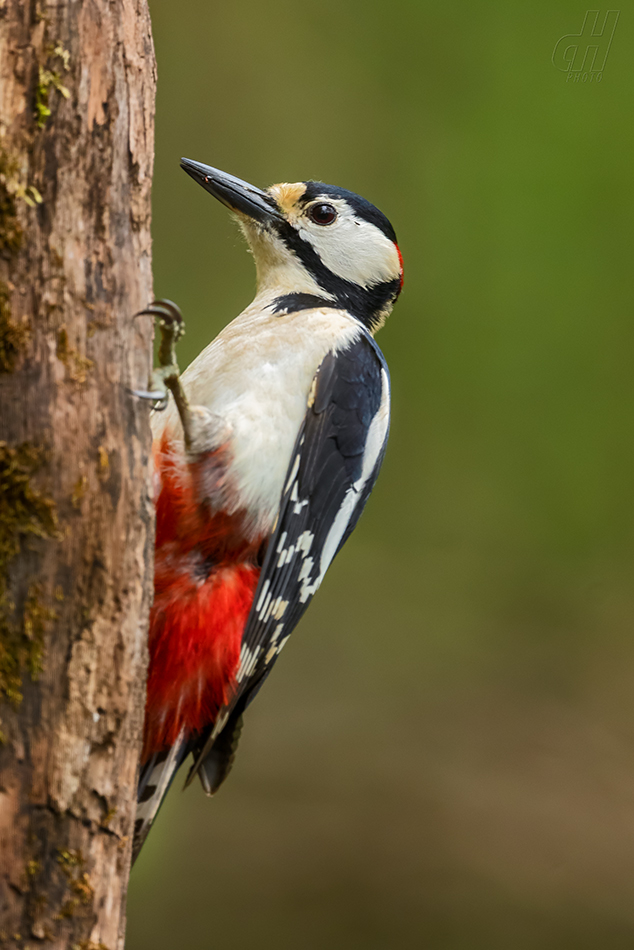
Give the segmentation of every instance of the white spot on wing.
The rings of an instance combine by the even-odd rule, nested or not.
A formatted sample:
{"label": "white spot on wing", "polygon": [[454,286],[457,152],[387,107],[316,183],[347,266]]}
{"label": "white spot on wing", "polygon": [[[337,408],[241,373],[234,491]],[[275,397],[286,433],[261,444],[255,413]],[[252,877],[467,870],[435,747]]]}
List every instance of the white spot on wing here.
{"label": "white spot on wing", "polygon": [[270,586],[270,580],[267,579],[263,585],[263,587],[255,609],[256,609],[256,613],[260,611],[262,603],[266,597],[268,590]]}
{"label": "white spot on wing", "polygon": [[265,620],[267,611],[272,598],[272,593],[268,593],[266,598],[262,607],[259,611],[257,611],[260,620]]}
{"label": "white spot on wing", "polygon": [[276,601],[274,607],[271,612],[272,619],[280,620],[283,616],[288,606],[289,601],[283,600],[280,595]]}
{"label": "white spot on wing", "polygon": [[245,678],[249,677],[255,667],[258,658],[262,650],[262,646],[257,646],[252,650],[244,644],[242,644],[240,656],[240,663],[236,676],[236,680],[239,684]]}
{"label": "white spot on wing", "polygon": [[290,562],[292,557],[295,552],[295,545],[291,545],[287,550],[282,551],[279,558],[277,567],[280,568],[286,563]]}
{"label": "white spot on wing", "polygon": [[227,710],[221,714],[217,720],[210,738],[209,741],[210,746],[220,733],[226,724],[228,720],[229,716],[229,711]]}
{"label": "white spot on wing", "polygon": [[[265,663],[268,665],[276,654],[279,652],[277,641],[285,626],[282,622],[276,626],[276,627],[271,639],[269,649],[265,658]],[[287,605],[287,602],[282,602],[286,605]]]}
{"label": "white spot on wing", "polygon": [[314,538],[314,534],[307,530],[305,530],[299,537],[297,541],[297,550],[303,552],[305,556],[309,554]]}
{"label": "white spot on wing", "polygon": [[[302,581],[306,579],[310,574],[312,570],[314,562],[312,557],[307,557],[302,565],[300,573],[298,577],[298,581]],[[305,598],[303,598],[301,602],[305,602]]]}

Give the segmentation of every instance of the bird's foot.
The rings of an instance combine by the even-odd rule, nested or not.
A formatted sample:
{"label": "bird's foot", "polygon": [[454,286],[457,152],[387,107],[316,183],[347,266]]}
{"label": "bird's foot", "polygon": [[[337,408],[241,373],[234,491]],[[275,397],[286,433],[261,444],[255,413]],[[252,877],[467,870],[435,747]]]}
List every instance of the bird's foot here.
{"label": "bird's foot", "polygon": [[169,392],[171,392],[178,410],[183,430],[185,445],[189,454],[193,458],[215,449],[229,438],[232,430],[226,422],[203,406],[190,406],[182,386],[174,347],[186,331],[179,307],[169,300],[156,300],[135,316],[148,315],[157,318],[161,339],[158,352],[158,366],[153,372],[148,391],[133,390],[135,396],[155,401],[154,410],[163,411],[168,405]]}
{"label": "bird's foot", "polygon": [[146,308],[135,314],[135,318],[144,315],[152,316],[157,320],[161,338],[158,354],[158,366],[153,370],[148,390],[134,390],[133,394],[141,398],[153,400],[156,404],[153,408],[158,411],[164,410],[168,403],[168,393],[175,383],[180,388],[178,363],[176,359],[175,346],[179,339],[184,335],[185,329],[183,318],[179,307],[171,301],[163,299],[154,301]]}
{"label": "bird's foot", "polygon": [[157,320],[161,338],[158,353],[158,366],[154,369],[148,391],[136,390],[132,393],[139,397],[155,401],[154,410],[163,411],[168,405],[168,393],[171,392],[177,407],[183,428],[185,443],[188,449],[193,442],[191,430],[192,426],[191,410],[180,380],[180,373],[176,357],[175,346],[185,333],[185,324],[179,307],[171,301],[164,299],[154,300],[147,308],[139,312],[134,316],[151,315]]}
{"label": "bird's foot", "polygon": [[160,299],[152,302],[147,308],[138,312],[135,316],[149,315],[157,320],[161,338],[158,353],[158,366],[153,372],[150,386],[148,391],[136,391],[135,394],[142,398],[157,400],[163,404],[154,408],[163,409],[167,406],[168,390],[172,391],[178,404],[178,399],[173,389],[179,389],[183,398],[175,349],[176,344],[185,333],[185,325],[180,309],[170,300]]}

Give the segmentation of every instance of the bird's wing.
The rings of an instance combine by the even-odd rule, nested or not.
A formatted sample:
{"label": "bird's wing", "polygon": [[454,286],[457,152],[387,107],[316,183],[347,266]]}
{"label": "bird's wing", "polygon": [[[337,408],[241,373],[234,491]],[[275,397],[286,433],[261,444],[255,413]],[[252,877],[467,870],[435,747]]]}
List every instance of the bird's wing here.
{"label": "bird's wing", "polygon": [[[390,399],[389,376],[384,358],[373,339],[365,331],[343,350],[329,352],[321,363],[311,388],[307,411],[292,454],[281,499],[278,521],[269,541],[253,603],[244,631],[233,699],[220,712],[210,734],[201,737],[195,751],[195,761],[187,780],[188,785],[198,771],[208,794],[221,784],[214,777],[227,774],[219,738],[226,726],[233,735],[242,711],[250,702],[321,583],[329,565],[354,528],[370,494],[383,458],[388,435]],[[236,743],[227,743],[227,748],[233,750]]]}
{"label": "bird's wing", "polygon": [[170,748],[154,753],[144,764],[141,769],[137,792],[137,803],[132,852],[132,864],[136,860],[154,820],[178,769],[190,751],[183,730]]}

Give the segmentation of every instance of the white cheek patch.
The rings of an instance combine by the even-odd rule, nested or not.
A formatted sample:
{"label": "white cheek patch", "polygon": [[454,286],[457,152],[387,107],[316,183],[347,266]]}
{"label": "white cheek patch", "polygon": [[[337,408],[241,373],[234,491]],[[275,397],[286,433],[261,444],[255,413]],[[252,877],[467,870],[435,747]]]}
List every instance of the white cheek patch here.
{"label": "white cheek patch", "polygon": [[312,225],[304,218],[299,226],[300,236],[312,245],[326,267],[339,277],[368,288],[379,283],[396,279],[400,277],[400,263],[396,246],[381,230],[371,223],[356,217],[345,204],[343,209],[340,202],[332,202],[339,205],[340,214],[336,223],[330,226]]}

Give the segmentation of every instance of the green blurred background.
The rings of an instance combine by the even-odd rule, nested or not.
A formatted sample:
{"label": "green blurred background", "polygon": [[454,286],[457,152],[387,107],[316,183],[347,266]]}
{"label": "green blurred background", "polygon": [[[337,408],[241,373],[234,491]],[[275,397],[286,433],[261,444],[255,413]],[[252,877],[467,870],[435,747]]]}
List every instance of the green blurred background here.
{"label": "green blurred background", "polygon": [[234,772],[213,801],[177,781],[132,875],[127,950],[407,950],[613,950],[634,947],[633,373],[632,16],[622,11],[601,83],[571,83],[550,61],[558,37],[580,31],[586,9],[578,4],[325,0],[318,4],[151,0],[159,73],[154,223],[155,291],[180,302],[189,328],[180,351],[183,366],[251,300],[253,264],[229,215],[178,169],[181,154],[219,167],[257,184],[315,178],[347,187],[375,201],[395,225],[405,260],[405,292],[379,338],[393,376],[393,427],[386,463],[367,512],[250,712]]}

